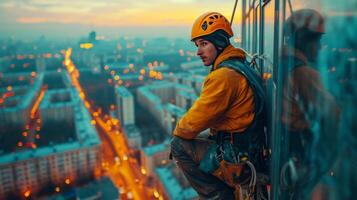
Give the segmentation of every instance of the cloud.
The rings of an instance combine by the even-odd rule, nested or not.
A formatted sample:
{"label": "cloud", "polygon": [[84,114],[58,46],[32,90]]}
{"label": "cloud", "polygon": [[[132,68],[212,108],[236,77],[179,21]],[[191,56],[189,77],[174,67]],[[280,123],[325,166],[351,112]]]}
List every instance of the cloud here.
{"label": "cloud", "polygon": [[201,14],[208,11],[217,11],[230,14],[233,7],[233,2],[226,0],[223,2],[208,0],[204,1],[192,0],[105,0],[50,0],[0,0],[0,24],[2,20],[13,23],[26,24],[45,23],[49,22],[58,23],[68,23],[99,26],[145,26],[152,25],[157,26],[164,25],[168,26],[177,25],[191,25],[194,19]]}
{"label": "cloud", "polygon": [[18,18],[16,21],[20,23],[28,24],[37,23],[42,23],[49,22],[49,20],[45,18],[35,17],[30,17],[28,18],[24,17],[22,18]]}

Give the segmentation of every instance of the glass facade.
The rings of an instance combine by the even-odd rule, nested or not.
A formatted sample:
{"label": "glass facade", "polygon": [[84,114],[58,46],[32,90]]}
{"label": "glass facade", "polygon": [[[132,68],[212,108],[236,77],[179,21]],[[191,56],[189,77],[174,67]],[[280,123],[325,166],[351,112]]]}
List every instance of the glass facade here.
{"label": "glass facade", "polygon": [[[350,199],[357,194],[353,189],[357,186],[357,175],[354,169],[356,165],[356,124],[352,120],[357,118],[356,113],[357,94],[355,89],[357,85],[357,46],[355,36],[357,29],[357,2],[350,0],[336,2],[328,0],[314,1],[300,0],[294,1],[290,0],[270,1],[242,2],[251,7],[244,10],[250,13],[243,13],[243,21],[250,21],[251,16],[255,16],[253,31],[247,31],[248,35],[242,38],[242,42],[247,51],[252,54],[259,52],[264,58],[260,66],[263,72],[271,73],[267,82],[268,116],[272,155],[271,172],[272,195],[273,199]],[[260,9],[262,10],[262,24],[259,23]]]}

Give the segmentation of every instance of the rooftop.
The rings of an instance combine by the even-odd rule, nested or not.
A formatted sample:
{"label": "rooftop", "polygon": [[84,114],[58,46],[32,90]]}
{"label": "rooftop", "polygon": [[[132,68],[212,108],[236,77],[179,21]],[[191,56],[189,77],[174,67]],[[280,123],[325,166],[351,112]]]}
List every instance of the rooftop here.
{"label": "rooftop", "polygon": [[148,156],[152,156],[157,153],[160,152],[165,151],[169,148],[168,146],[170,141],[168,140],[166,140],[162,143],[146,147],[143,148],[143,150],[144,154]]}
{"label": "rooftop", "polygon": [[156,172],[160,180],[163,184],[170,198],[170,199],[181,200],[192,199],[198,196],[197,192],[191,187],[187,188],[183,188],[173,174],[170,166],[166,167],[160,167],[155,169]]}
{"label": "rooftop", "polygon": [[116,93],[117,93],[122,97],[131,97],[133,96],[129,90],[125,87],[123,86],[118,86],[120,87],[116,87]]}

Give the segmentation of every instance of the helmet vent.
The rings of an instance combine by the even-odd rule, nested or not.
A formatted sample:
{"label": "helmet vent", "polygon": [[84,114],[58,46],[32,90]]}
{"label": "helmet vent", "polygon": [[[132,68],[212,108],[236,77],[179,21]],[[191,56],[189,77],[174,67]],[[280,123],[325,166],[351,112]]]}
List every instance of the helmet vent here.
{"label": "helmet vent", "polygon": [[207,29],[207,21],[204,21],[204,22],[201,27],[204,31]]}
{"label": "helmet vent", "polygon": [[214,15],[215,18],[218,19],[218,15]]}
{"label": "helmet vent", "polygon": [[213,24],[212,20],[210,23],[209,21],[209,25],[212,25]]}

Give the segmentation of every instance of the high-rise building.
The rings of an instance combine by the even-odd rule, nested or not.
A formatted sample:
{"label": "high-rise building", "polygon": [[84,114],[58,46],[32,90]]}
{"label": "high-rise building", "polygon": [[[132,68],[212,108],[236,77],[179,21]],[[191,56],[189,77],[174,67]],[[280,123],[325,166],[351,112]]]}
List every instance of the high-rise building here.
{"label": "high-rise building", "polygon": [[141,152],[141,160],[142,166],[144,166],[149,176],[154,176],[155,174],[155,168],[157,167],[166,165],[168,163],[169,153],[169,140],[165,140],[163,143],[152,145],[153,146],[144,147]]}
{"label": "high-rise building", "polygon": [[3,130],[10,127],[25,127],[26,122],[28,121],[31,109],[40,93],[42,85],[43,79],[43,74],[29,73],[10,73],[3,76],[0,81],[1,82],[0,93],[0,129]]}
{"label": "high-rise building", "polygon": [[[197,97],[193,89],[184,85],[171,82],[164,81],[160,81],[153,84],[141,87],[137,91],[137,96],[139,104],[150,112],[154,117],[169,134],[173,127],[176,127],[172,124],[172,120],[174,117],[175,123],[180,118],[187,109],[189,109]],[[166,105],[170,103],[172,105]]]}
{"label": "high-rise building", "polygon": [[116,94],[117,106],[119,117],[120,121],[122,126],[131,125],[135,124],[135,117],[134,104],[134,100],[133,96],[130,92],[129,90],[122,86],[118,86],[120,87],[116,87],[115,94]]}
{"label": "high-rise building", "polygon": [[164,109],[164,116],[162,124],[164,124],[164,128],[169,135],[170,135],[176,126],[176,124],[181,117],[183,116],[186,111],[183,109],[179,107],[169,103],[170,104],[165,104]]}
{"label": "high-rise building", "polygon": [[[32,149],[24,147],[21,151],[16,151],[9,153],[4,153],[0,154],[0,197],[6,198],[8,195],[15,194],[27,195],[35,193],[47,186],[52,185],[62,185],[71,183],[84,178],[93,177],[95,170],[99,170],[100,162],[100,147],[101,143],[95,128],[91,123],[91,116],[82,103],[76,90],[72,89],[52,89],[45,92],[39,107],[43,131],[36,132],[36,146],[32,146]],[[53,124],[61,124],[61,129],[54,128]]]}
{"label": "high-rise building", "polygon": [[137,127],[133,124],[129,125],[124,126],[124,133],[125,135],[127,140],[130,147],[136,149],[140,149],[142,144],[142,138],[140,132]]}

